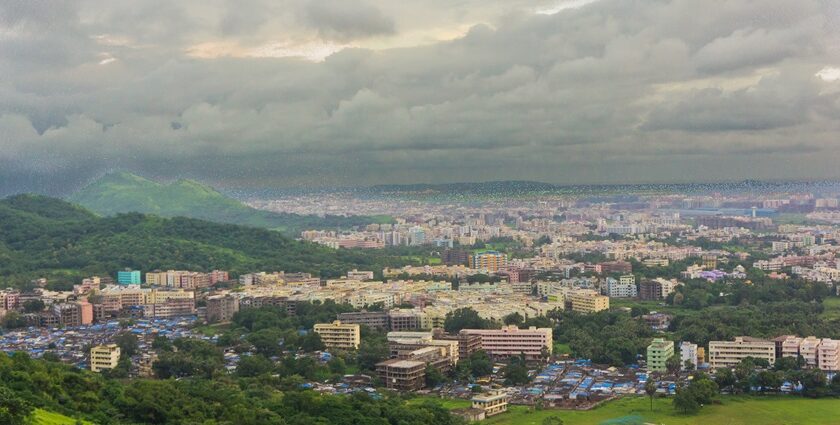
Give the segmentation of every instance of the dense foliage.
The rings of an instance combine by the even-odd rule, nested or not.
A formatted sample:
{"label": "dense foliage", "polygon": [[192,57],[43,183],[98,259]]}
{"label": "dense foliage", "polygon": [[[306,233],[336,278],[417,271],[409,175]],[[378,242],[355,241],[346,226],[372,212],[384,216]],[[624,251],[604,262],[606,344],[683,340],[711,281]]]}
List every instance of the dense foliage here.
{"label": "dense foliage", "polygon": [[163,269],[184,269],[202,271],[217,269],[229,270],[235,274],[254,271],[303,271],[326,277],[336,277],[353,268],[380,270],[384,267],[402,266],[407,260],[380,251],[336,250],[310,243],[295,241],[277,232],[257,228],[215,223],[180,217],[170,219],[134,213],[101,218],[73,204],[55,199],[31,195],[21,195],[0,200],[0,285],[22,285],[37,277],[46,277],[66,287],[84,277],[96,274],[109,274],[126,267],[142,270]]}
{"label": "dense foliage", "polygon": [[19,412],[30,414],[33,406],[106,425],[115,424],[200,424],[210,425],[257,424],[298,425],[321,424],[422,425],[432,423],[445,425],[462,423],[438,404],[430,403],[410,405],[394,395],[380,400],[375,400],[363,393],[344,396],[331,396],[300,389],[299,379],[281,379],[264,376],[257,378],[242,378],[222,376],[211,379],[197,377],[178,380],[132,380],[127,382],[111,379],[56,362],[34,360],[21,352],[10,356],[0,356],[0,403],[15,408],[3,417],[4,423],[14,424]]}

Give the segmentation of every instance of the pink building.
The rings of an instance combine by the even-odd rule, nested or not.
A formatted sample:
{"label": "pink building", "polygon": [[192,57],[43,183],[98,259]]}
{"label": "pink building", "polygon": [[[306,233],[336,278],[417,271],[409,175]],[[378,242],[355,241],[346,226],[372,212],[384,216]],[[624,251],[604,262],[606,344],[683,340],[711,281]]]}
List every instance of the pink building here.
{"label": "pink building", "polygon": [[495,359],[503,359],[524,354],[527,360],[541,360],[544,349],[550,355],[553,347],[552,329],[531,327],[527,329],[521,329],[512,325],[497,329],[465,329],[460,332],[467,335],[477,335],[481,337],[481,348]]}

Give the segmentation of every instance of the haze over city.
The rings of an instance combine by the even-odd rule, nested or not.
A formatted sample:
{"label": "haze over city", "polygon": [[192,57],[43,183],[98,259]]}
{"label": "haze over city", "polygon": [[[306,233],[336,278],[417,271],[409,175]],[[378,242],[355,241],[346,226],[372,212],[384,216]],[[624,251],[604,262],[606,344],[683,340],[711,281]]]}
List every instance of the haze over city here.
{"label": "haze over city", "polygon": [[528,180],[565,184],[598,183],[690,182],[754,179],[832,179],[840,177],[837,132],[840,124],[840,10],[834,1],[741,1],[737,2],[568,0],[395,2],[378,0],[250,2],[228,1],[117,1],[1,2],[0,9],[0,175],[4,194],[27,191],[64,195],[108,171],[124,170],[155,178],[194,178],[216,186],[234,188],[350,186],[395,183]]}

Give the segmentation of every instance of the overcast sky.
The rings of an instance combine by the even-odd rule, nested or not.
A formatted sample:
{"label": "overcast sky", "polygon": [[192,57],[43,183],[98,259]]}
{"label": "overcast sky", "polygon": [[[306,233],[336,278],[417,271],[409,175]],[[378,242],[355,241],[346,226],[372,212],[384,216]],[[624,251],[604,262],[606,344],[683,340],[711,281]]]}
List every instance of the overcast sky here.
{"label": "overcast sky", "polygon": [[837,0],[680,1],[586,0],[334,0],[245,1],[241,0],[78,0],[70,1],[10,0],[0,2],[0,194],[29,189],[59,194],[110,170],[125,170],[162,178],[190,177],[229,187],[356,185],[520,179],[560,183],[684,182],[721,180],[840,178],[840,6]]}

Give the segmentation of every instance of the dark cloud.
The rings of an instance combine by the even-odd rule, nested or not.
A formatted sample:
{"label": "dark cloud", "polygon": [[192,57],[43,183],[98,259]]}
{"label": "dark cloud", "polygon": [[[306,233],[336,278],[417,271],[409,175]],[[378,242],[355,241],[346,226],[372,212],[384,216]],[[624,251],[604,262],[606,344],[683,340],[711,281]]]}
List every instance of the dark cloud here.
{"label": "dark cloud", "polygon": [[[714,8],[701,1],[600,1],[552,15],[535,14],[532,2],[428,2],[421,6],[383,1],[354,2],[256,2],[245,5],[232,1],[138,2],[84,1],[59,4],[58,12],[48,10],[51,3],[34,2],[19,10],[0,2],[0,193],[41,186],[55,175],[50,191],[76,186],[109,169],[126,169],[164,177],[190,176],[228,185],[292,185],[371,184],[392,182],[527,179],[569,183],[767,178],[838,177],[836,135],[840,128],[840,83],[815,76],[822,68],[838,66],[838,26],[829,24],[833,12],[826,1],[725,2]],[[318,62],[294,57],[260,57],[266,45],[303,50],[343,42],[355,44]],[[381,48],[388,43],[405,47]]]}
{"label": "dark cloud", "polygon": [[393,34],[395,30],[395,25],[393,20],[385,15],[377,8],[360,0],[346,0],[335,2],[327,2],[316,0],[309,0],[305,8],[305,17],[312,26],[317,29],[320,35],[327,39],[341,41],[353,40],[358,38]]}

